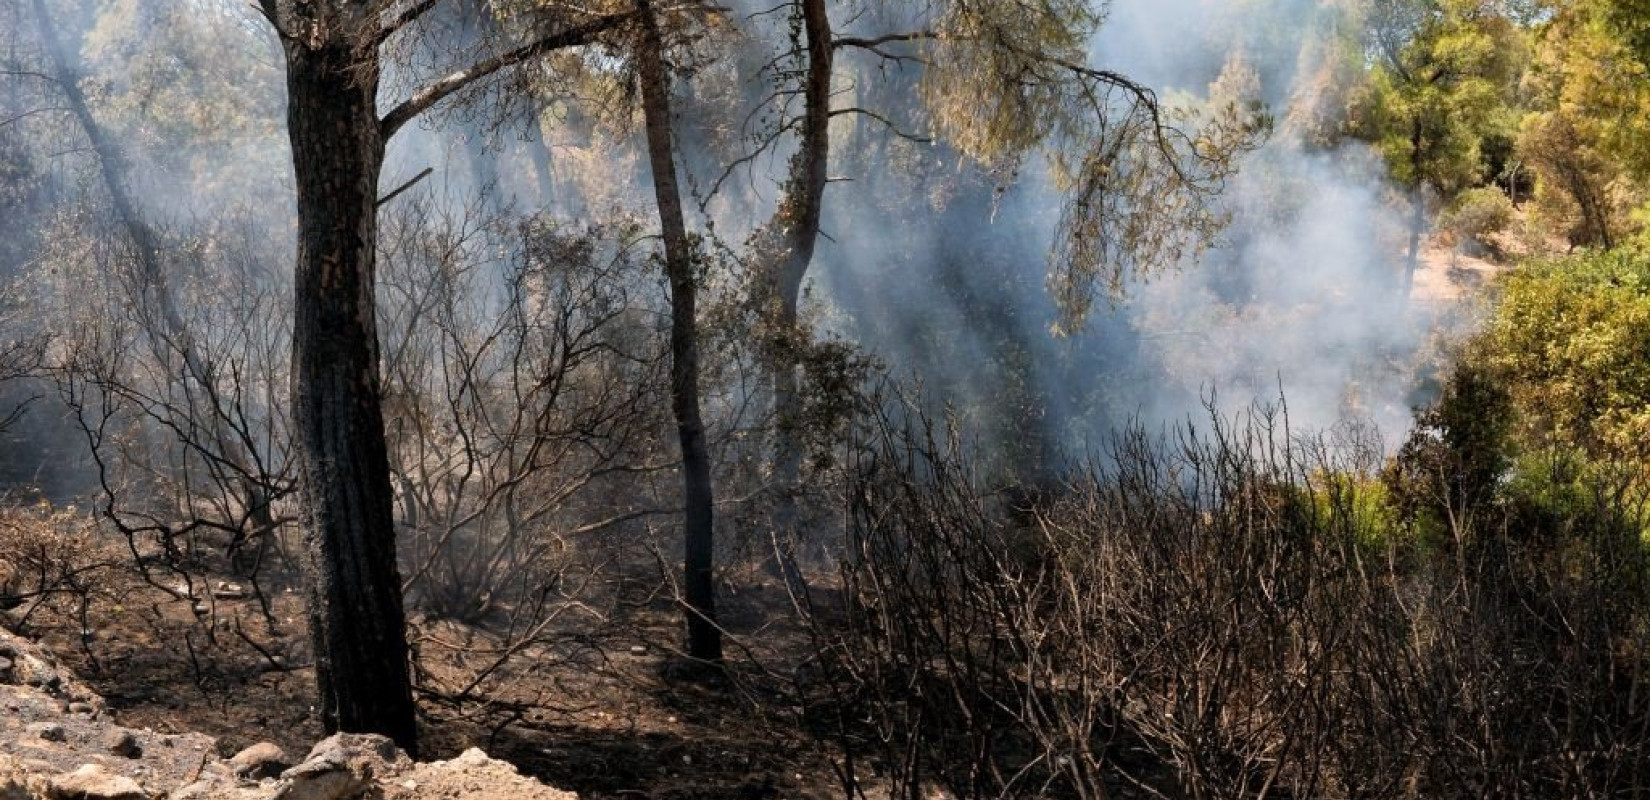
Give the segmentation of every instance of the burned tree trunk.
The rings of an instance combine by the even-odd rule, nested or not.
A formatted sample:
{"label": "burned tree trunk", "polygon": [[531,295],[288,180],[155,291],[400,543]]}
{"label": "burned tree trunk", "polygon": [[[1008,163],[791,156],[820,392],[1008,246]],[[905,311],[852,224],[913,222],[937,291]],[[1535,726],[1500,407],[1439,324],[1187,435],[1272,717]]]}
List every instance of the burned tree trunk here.
{"label": "burned tree trunk", "polygon": [[801,480],[799,357],[804,343],[799,318],[801,291],[820,233],[824,190],[828,184],[830,107],[834,45],[825,0],[801,0],[799,7],[802,23],[800,48],[808,61],[802,91],[804,101],[798,147],[790,162],[785,195],[759,243],[759,277],[773,337],[769,355],[776,428],[773,458],[773,477],[776,490],[774,518],[774,567],[795,589],[802,579],[793,554],[799,532],[798,496]]}
{"label": "burned tree trunk", "polygon": [[715,621],[713,495],[710,457],[699,401],[698,333],[696,316],[697,286],[675,169],[669,81],[664,62],[664,43],[649,0],[639,2],[641,33],[636,54],[644,108],[647,145],[665,247],[665,264],[670,290],[671,318],[671,392],[683,463],[685,513],[684,530],[684,589],[687,612],[687,651],[691,658],[718,663],[722,658],[721,631]]}
{"label": "burned tree trunk", "polygon": [[390,476],[382,413],[375,308],[376,193],[385,145],[375,103],[378,81],[376,57],[357,52],[349,37],[336,36],[320,42],[286,39],[289,101],[288,119],[298,198],[298,251],[295,270],[295,314],[291,396],[303,497],[303,563],[322,717],[326,731],[381,732],[412,753],[417,745],[400,579],[396,559]]}

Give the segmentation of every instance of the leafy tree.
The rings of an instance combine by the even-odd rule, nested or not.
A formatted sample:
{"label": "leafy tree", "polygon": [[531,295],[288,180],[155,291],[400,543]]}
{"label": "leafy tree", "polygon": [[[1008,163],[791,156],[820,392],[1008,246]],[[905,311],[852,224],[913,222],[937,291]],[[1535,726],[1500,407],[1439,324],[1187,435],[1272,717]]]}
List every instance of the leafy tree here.
{"label": "leafy tree", "polygon": [[1476,0],[1378,0],[1372,4],[1366,22],[1367,46],[1374,64],[1355,125],[1357,134],[1377,144],[1385,157],[1392,178],[1409,193],[1410,211],[1407,252],[1400,297],[1408,298],[1419,259],[1420,241],[1427,222],[1427,193],[1446,200],[1483,179],[1481,147],[1497,116],[1507,101],[1518,70],[1520,47],[1518,30],[1495,6]]}
{"label": "leafy tree", "polygon": [[1650,361],[1644,355],[1650,352],[1650,253],[1639,245],[1608,252],[1587,254],[1526,266],[1506,276],[1500,286],[1497,306],[1471,356],[1505,382],[1519,412],[1522,438],[1530,442],[1580,448],[1598,457],[1650,458]]}
{"label": "leafy tree", "polygon": [[[750,258],[768,341],[772,393],[779,429],[772,466],[777,490],[775,522],[783,541],[795,523],[801,456],[796,429],[801,410],[798,373],[809,345],[799,317],[803,287],[816,250],[830,167],[845,162],[832,152],[832,120],[862,120],[900,140],[940,145],[998,176],[1009,176],[1029,157],[1045,156],[1064,199],[1049,262],[1049,287],[1063,313],[1060,330],[1080,328],[1099,293],[1116,292],[1131,278],[1171,265],[1205,246],[1226,219],[1212,201],[1235,166],[1232,155],[1263,137],[1270,121],[1249,105],[1228,107],[1198,120],[1178,117],[1152,90],[1122,74],[1089,66],[1085,47],[1106,17],[1098,4],[1077,0],[1035,4],[948,2],[891,4],[882,15],[839,15],[826,0],[790,1],[789,43],[775,63],[779,86],[756,109],[774,103],[780,110],[769,130],[756,137],[755,154],[795,139],[775,210],[750,239]],[[874,90],[860,89],[887,66],[921,64],[916,83],[882,79]],[[842,99],[852,86],[857,102]]]}
{"label": "leafy tree", "polygon": [[1621,190],[1622,172],[1620,163],[1609,155],[1590,130],[1591,126],[1572,112],[1562,110],[1534,113],[1524,120],[1519,142],[1522,159],[1531,166],[1536,176],[1535,215],[1542,228],[1563,234],[1572,246],[1600,246],[1607,249],[1615,246],[1628,223],[1626,199]]}
{"label": "leafy tree", "polygon": [[1519,153],[1536,171],[1538,207],[1549,227],[1565,234],[1573,245],[1614,246],[1630,228],[1629,210],[1644,199],[1641,183],[1650,177],[1650,128],[1643,123],[1650,115],[1650,53],[1644,49],[1644,19],[1633,15],[1634,0],[1574,0],[1560,5],[1551,20],[1542,28],[1533,68],[1526,82],[1540,110],[1524,121],[1518,143]]}

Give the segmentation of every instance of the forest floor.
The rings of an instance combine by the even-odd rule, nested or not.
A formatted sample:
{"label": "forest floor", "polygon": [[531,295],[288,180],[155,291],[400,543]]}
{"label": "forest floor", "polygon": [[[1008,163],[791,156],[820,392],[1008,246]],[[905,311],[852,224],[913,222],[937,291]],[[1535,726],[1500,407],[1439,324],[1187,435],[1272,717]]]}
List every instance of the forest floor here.
{"label": "forest floor", "polygon": [[1500,273],[1510,268],[1504,261],[1492,258],[1488,254],[1472,255],[1435,237],[1424,240],[1411,294],[1412,299],[1426,305],[1448,305],[1476,296]]}
{"label": "forest floor", "polygon": [[[755,578],[724,588],[723,619],[731,635],[728,676],[710,680],[683,670],[673,650],[679,638],[678,616],[668,599],[653,599],[628,609],[623,624],[550,632],[490,673],[486,692],[461,697],[462,685],[491,666],[499,638],[481,627],[413,617],[414,639],[420,646],[422,759],[450,759],[472,746],[514,764],[525,774],[589,800],[684,800],[840,797],[841,791],[824,745],[804,732],[799,705],[785,678],[797,653],[808,652],[805,630],[791,622],[785,592]],[[226,575],[208,579],[219,595],[203,613],[128,574],[111,571],[83,611],[70,597],[39,608],[24,622],[19,608],[0,621],[36,639],[105,699],[113,721],[162,734],[202,733],[217,739],[224,756],[263,740],[300,755],[324,735],[313,707],[313,679],[300,596],[293,576],[266,577],[261,583],[267,604],[229,589],[245,588]]]}

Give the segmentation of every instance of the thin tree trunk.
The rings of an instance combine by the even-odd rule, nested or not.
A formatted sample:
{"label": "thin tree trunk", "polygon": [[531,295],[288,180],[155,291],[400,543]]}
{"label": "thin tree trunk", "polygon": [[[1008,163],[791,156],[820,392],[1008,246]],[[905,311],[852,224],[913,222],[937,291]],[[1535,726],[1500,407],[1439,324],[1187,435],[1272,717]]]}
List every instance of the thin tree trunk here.
{"label": "thin tree trunk", "polygon": [[800,0],[807,69],[803,91],[804,102],[798,149],[791,159],[786,193],[766,231],[761,257],[776,341],[770,366],[776,426],[772,471],[776,488],[774,522],[774,567],[793,589],[804,588],[794,552],[800,535],[798,505],[801,483],[802,447],[798,430],[801,414],[798,355],[805,343],[799,320],[800,294],[820,233],[824,189],[828,185],[830,107],[834,50],[826,0]]}
{"label": "thin tree trunk", "polygon": [[1415,274],[1418,268],[1420,243],[1425,223],[1425,201],[1423,188],[1418,184],[1412,195],[1412,206],[1408,237],[1408,244],[1403,283],[1400,296],[1400,305],[1407,306],[1412,292]]}
{"label": "thin tree trunk", "polygon": [[304,546],[302,557],[322,719],[325,730],[382,733],[410,752],[416,752],[416,729],[400,578],[396,560],[390,475],[382,411],[375,309],[376,194],[385,146],[375,103],[378,80],[376,55],[358,53],[346,36],[314,44],[287,38],[288,116],[298,199],[298,250],[295,271],[295,319],[291,395],[296,434],[295,456],[302,475]]}
{"label": "thin tree trunk", "polygon": [[549,208],[556,199],[555,179],[553,158],[547,136],[543,127],[540,113],[535,113],[526,121],[529,127],[528,136],[523,143],[533,164],[536,184],[539,193],[538,206],[545,209]]}
{"label": "thin tree trunk", "polygon": [[722,660],[721,632],[715,621],[713,499],[710,457],[700,408],[695,275],[674,163],[669,81],[663,60],[663,42],[650,1],[639,2],[641,32],[638,62],[650,162],[665,247],[665,263],[671,295],[671,391],[683,462],[685,513],[684,548],[684,587],[687,609],[687,652],[693,658],[713,663]]}
{"label": "thin tree trunk", "polygon": [[1578,168],[1565,169],[1567,179],[1571,185],[1572,193],[1581,209],[1587,234],[1588,244],[1601,244],[1605,250],[1614,249],[1614,238],[1611,232],[1608,216],[1604,209],[1604,202],[1594,188],[1588,176]]}
{"label": "thin tree trunk", "polygon": [[1412,127],[1411,144],[1411,157],[1412,177],[1415,183],[1411,199],[1412,203],[1407,256],[1399,303],[1401,308],[1408,306],[1413,287],[1414,275],[1418,268],[1420,241],[1425,223],[1425,182],[1421,173],[1422,167],[1421,147],[1424,141],[1422,126],[1417,120]]}

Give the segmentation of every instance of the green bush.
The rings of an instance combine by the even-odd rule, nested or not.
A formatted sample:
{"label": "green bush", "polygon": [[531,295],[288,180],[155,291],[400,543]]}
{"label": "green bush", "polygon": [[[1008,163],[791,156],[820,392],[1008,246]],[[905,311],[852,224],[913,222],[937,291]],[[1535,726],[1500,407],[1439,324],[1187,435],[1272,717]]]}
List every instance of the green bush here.
{"label": "green bush", "polygon": [[1508,390],[1518,419],[1518,438],[1534,445],[1575,447],[1598,459],[1650,460],[1650,252],[1641,247],[1587,254],[1530,265],[1508,274],[1500,283],[1498,302],[1485,330],[1469,350],[1467,359],[1490,371]]}
{"label": "green bush", "polygon": [[1494,374],[1468,359],[1457,365],[1446,381],[1440,398],[1432,405],[1417,412],[1415,429],[1381,475],[1393,513],[1401,523],[1411,525],[1425,538],[1427,534],[1461,529],[1467,515],[1490,506],[1510,466],[1512,445],[1509,435],[1515,417],[1509,394]]}
{"label": "green bush", "polygon": [[1512,222],[1514,210],[1512,202],[1501,189],[1492,186],[1470,189],[1462,193],[1444,212],[1439,223],[1441,229],[1452,236],[1458,244],[1471,246],[1494,252],[1499,249],[1491,237],[1506,230]]}

